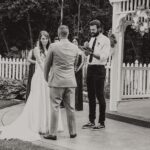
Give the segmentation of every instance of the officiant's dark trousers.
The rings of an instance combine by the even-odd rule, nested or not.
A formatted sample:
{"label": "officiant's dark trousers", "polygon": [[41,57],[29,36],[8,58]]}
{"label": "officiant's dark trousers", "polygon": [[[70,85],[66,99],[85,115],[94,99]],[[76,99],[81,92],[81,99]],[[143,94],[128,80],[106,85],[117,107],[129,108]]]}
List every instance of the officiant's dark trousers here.
{"label": "officiant's dark trousers", "polygon": [[106,101],[105,103],[104,92],[104,86],[105,82],[106,70],[104,65],[88,65],[87,72],[87,87],[89,103],[89,121],[93,123],[95,123],[96,115],[96,97],[99,103],[99,123],[104,123],[105,119]]}

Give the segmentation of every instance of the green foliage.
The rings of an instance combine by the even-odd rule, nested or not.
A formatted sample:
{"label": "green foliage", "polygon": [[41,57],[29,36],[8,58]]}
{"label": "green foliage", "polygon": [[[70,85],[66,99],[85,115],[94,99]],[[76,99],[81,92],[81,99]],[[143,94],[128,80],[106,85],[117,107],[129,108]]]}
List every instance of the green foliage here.
{"label": "green foliage", "polygon": [[16,98],[21,99],[25,99],[26,89],[25,84],[24,86],[24,82],[23,84],[22,81],[11,79],[4,79],[0,78],[0,100],[7,100],[18,99]]}
{"label": "green foliage", "polygon": [[[50,34],[50,36],[53,40],[57,33],[57,29],[60,24],[60,18],[61,0],[6,0],[0,2],[0,30],[3,35],[4,36],[0,36],[0,54],[4,54],[6,51],[6,45],[10,51],[10,48],[16,46],[19,50],[26,49],[30,49],[36,41],[38,37],[39,32],[42,30],[47,30]],[[99,6],[93,4],[92,1],[86,0],[85,1],[81,0],[80,14],[80,18],[79,35],[80,43],[82,43],[89,38],[89,28],[88,24],[91,20],[96,18],[101,19],[104,24],[105,30],[108,30],[111,26],[111,7],[108,0],[104,1],[103,8]],[[64,13],[63,24],[69,25],[70,31],[70,40],[72,40],[72,37],[78,34],[78,8],[79,0],[64,0]]]}
{"label": "green foliage", "polygon": [[0,149],[3,150],[51,150],[54,148],[47,148],[40,146],[34,144],[30,142],[25,142],[20,140],[14,139],[10,140],[0,140]]}

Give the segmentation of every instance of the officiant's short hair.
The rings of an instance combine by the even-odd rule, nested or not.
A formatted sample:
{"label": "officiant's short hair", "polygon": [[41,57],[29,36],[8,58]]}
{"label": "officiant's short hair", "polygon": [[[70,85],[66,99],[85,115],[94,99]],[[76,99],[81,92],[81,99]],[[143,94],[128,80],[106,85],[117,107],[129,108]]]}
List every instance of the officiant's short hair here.
{"label": "officiant's short hair", "polygon": [[61,35],[63,37],[67,37],[69,34],[69,30],[68,26],[64,25],[60,25],[62,26],[59,26],[58,31],[58,36]]}
{"label": "officiant's short hair", "polygon": [[102,24],[99,20],[95,19],[96,20],[92,20],[90,23],[90,26],[96,25],[98,29],[99,28],[102,28]]}

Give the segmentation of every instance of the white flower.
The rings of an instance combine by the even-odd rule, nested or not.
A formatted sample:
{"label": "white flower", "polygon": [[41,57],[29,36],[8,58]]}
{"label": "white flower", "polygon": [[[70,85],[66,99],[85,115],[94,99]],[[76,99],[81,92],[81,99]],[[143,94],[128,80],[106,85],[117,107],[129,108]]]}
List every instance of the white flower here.
{"label": "white flower", "polygon": [[141,33],[142,32],[145,30],[144,26],[141,26],[140,29]]}
{"label": "white flower", "polygon": [[137,10],[136,14],[139,16],[140,16],[141,12],[141,10]]}
{"label": "white flower", "polygon": [[134,23],[136,24],[137,23],[139,19],[138,16],[134,16],[133,19]]}
{"label": "white flower", "polygon": [[148,23],[146,22],[144,22],[143,25],[146,30],[148,27]]}

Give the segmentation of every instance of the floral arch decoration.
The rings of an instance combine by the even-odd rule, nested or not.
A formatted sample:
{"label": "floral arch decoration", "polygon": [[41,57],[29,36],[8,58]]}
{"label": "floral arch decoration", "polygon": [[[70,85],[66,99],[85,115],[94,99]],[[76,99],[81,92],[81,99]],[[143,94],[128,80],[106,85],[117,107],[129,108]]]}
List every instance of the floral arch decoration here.
{"label": "floral arch decoration", "polygon": [[137,32],[138,32],[143,36],[144,34],[149,32],[150,28],[150,11],[149,9],[145,9],[145,7],[143,6],[141,6],[137,8],[135,13],[132,14],[132,27],[131,25],[132,29],[133,29]]}

